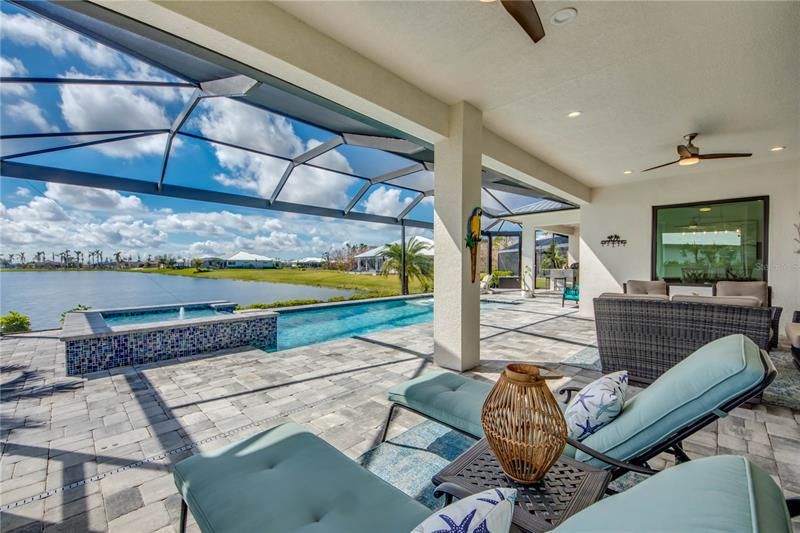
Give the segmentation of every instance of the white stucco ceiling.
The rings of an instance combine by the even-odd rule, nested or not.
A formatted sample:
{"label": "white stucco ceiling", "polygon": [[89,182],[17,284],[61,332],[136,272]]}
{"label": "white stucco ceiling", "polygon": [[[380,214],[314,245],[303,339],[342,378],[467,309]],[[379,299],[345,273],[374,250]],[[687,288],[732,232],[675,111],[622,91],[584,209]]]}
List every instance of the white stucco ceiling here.
{"label": "white stucco ceiling", "polygon": [[[485,124],[500,135],[592,187],[688,173],[750,165],[763,161],[800,158],[800,2],[536,2],[548,36],[535,46],[499,3],[486,4],[476,1],[280,2],[281,8],[445,102],[469,101],[483,110]],[[705,162],[694,167],[672,167],[643,174],[639,170],[675,159],[675,146],[686,132],[701,132],[696,142],[703,152],[752,152],[754,158]],[[549,23],[550,15],[566,5],[579,9],[577,20],[559,28]],[[580,109],[582,116],[569,120],[567,112]],[[774,145],[787,145],[783,152],[769,152]]]}

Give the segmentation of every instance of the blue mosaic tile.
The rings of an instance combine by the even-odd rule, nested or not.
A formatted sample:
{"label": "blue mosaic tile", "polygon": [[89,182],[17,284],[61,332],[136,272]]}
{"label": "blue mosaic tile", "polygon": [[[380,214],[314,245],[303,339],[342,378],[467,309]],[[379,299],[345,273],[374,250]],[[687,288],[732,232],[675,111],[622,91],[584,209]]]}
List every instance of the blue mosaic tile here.
{"label": "blue mosaic tile", "polygon": [[250,319],[231,321],[224,321],[187,326],[177,326],[156,330],[137,332],[123,332],[99,337],[66,341],[67,375],[79,375],[124,366],[137,365],[167,360],[230,348],[252,345],[265,350],[274,350],[277,346],[277,316],[261,316]]}

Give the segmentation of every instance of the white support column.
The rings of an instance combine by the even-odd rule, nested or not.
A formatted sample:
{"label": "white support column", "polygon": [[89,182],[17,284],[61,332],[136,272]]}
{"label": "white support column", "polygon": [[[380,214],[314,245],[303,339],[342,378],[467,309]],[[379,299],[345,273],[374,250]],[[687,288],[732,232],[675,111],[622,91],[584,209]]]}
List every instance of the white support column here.
{"label": "white support column", "polygon": [[580,226],[575,226],[573,233],[568,236],[568,266],[575,263],[579,263],[580,252],[579,254],[580,246]]}
{"label": "white support column", "polygon": [[468,218],[474,208],[481,205],[481,154],[482,112],[470,104],[462,102],[450,107],[448,139],[435,143],[435,187],[436,195],[434,221],[435,254],[434,259],[434,358],[437,365],[463,372],[480,364],[480,336],[479,280],[471,282],[470,254],[466,244]]}
{"label": "white support column", "polygon": [[[535,268],[535,247],[536,225],[530,222],[523,222],[522,227],[522,259],[523,289],[528,288],[532,293],[535,289],[535,279],[536,275]],[[527,267],[528,273],[525,275]]]}

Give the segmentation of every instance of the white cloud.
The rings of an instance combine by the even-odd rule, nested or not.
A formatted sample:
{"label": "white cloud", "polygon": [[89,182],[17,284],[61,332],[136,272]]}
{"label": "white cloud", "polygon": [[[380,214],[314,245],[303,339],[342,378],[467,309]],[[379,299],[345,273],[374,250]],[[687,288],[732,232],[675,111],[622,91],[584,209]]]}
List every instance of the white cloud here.
{"label": "white cloud", "polygon": [[112,67],[119,64],[121,60],[121,55],[112,49],[83,37],[76,33],[41,17],[24,14],[11,14],[0,12],[0,24],[3,28],[3,38],[11,40],[19,45],[30,47],[38,46],[47,50],[55,56],[61,58],[70,53],[76,54],[85,61],[97,67]]}
{"label": "white cloud", "polygon": [[365,212],[373,214],[389,216],[398,216],[407,205],[411,203],[412,200],[409,196],[401,200],[401,190],[384,186],[380,186],[373,191],[364,202],[364,206]]}
{"label": "white cloud", "polygon": [[[59,106],[64,119],[72,131],[128,130],[168,128],[172,125],[164,107],[155,101],[149,94],[153,91],[121,86],[61,85],[59,89],[61,100]],[[113,157],[131,158],[143,155],[162,155],[165,145],[165,135],[154,135],[132,140],[96,145],[91,148]],[[70,72],[70,77],[87,77],[75,72]],[[179,146],[180,140],[176,139],[175,147]]]}
{"label": "white cloud", "polygon": [[66,214],[58,203],[48,198],[37,196],[32,199],[27,205],[22,205],[13,208],[7,209],[5,214],[10,220],[21,221],[61,221],[69,219]]}
{"label": "white cloud", "polygon": [[275,218],[264,217],[253,215],[243,215],[225,210],[220,212],[187,212],[170,214],[154,221],[155,226],[164,231],[189,232],[205,235],[228,235],[232,231],[251,233],[276,230],[282,227],[281,221]]}
{"label": "white cloud", "polygon": [[45,117],[42,109],[34,103],[24,100],[18,102],[4,105],[3,108],[5,114],[12,119],[21,122],[26,122],[32,124],[38,131],[47,132],[53,132],[58,131],[58,128],[50,124]]}
{"label": "white cloud", "polygon": [[19,198],[25,198],[30,197],[32,193],[31,193],[30,189],[23,187],[18,187],[15,191],[14,196],[18,197]]}
{"label": "white cloud", "polygon": [[131,195],[124,195],[113,190],[99,189],[54,183],[48,183],[45,196],[63,205],[75,208],[94,211],[144,211],[145,207],[139,197]]}
{"label": "white cloud", "polygon": [[[311,139],[306,143],[296,134],[290,122],[284,118],[230,99],[217,98],[205,101],[198,111],[198,116],[192,122],[204,136],[290,158],[294,157],[320,144],[319,140]],[[288,164],[286,161],[223,146],[215,146],[214,151],[218,161],[226,172],[215,176],[215,180],[223,185],[253,192],[262,197],[270,197]],[[291,202],[338,206],[347,202],[346,191],[353,180],[343,176],[301,165],[293,171],[279,199]],[[345,157],[338,152],[330,151],[314,162],[345,172],[353,172]]]}
{"label": "white cloud", "polygon": [[[0,57],[0,76],[5,77],[23,77],[27,76],[28,72],[21,60],[11,57]],[[8,83],[0,84],[0,91],[3,96],[24,96],[30,94],[33,90],[32,85],[28,84]]]}

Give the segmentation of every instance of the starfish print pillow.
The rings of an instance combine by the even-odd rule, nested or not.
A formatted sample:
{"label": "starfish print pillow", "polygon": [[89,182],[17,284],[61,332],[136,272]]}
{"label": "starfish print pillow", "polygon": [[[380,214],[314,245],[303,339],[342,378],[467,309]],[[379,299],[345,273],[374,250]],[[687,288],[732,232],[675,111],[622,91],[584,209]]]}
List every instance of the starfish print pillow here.
{"label": "starfish print pillow", "polygon": [[487,490],[457,501],[437,511],[414,529],[411,533],[507,533],[510,529],[515,499],[517,494],[516,489],[502,488],[496,488]]}
{"label": "starfish print pillow", "polygon": [[626,371],[621,371],[603,376],[581,389],[568,405],[564,413],[567,425],[569,436],[579,441],[584,439],[612,421],[622,412],[626,397],[628,380],[628,375]]}

